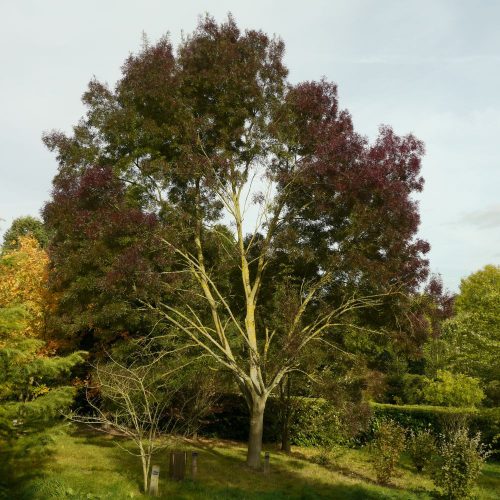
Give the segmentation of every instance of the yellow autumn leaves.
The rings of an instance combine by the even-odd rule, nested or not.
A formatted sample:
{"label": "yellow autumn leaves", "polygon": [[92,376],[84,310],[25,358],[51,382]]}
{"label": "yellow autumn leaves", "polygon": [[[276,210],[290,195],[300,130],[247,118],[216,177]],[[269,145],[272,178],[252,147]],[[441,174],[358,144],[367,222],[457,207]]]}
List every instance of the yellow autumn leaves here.
{"label": "yellow autumn leaves", "polygon": [[25,309],[27,320],[22,332],[25,337],[44,337],[46,312],[51,303],[48,288],[48,264],[49,260],[46,251],[41,248],[37,240],[31,236],[19,236],[17,249],[3,253],[0,257],[0,308],[11,307],[19,305]]}

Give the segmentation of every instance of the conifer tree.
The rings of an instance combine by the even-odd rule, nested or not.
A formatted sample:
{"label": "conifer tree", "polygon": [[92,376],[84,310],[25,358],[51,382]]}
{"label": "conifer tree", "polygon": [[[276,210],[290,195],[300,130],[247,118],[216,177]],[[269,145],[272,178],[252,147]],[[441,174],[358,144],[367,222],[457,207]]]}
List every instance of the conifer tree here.
{"label": "conifer tree", "polygon": [[15,277],[22,277],[25,269],[25,255],[21,249],[4,256],[0,262],[0,276],[3,284],[10,281],[11,286],[0,286],[0,478],[0,494],[13,479],[14,464],[21,460],[29,460],[38,459],[44,452],[50,437],[49,430],[73,401],[75,390],[68,382],[71,369],[78,363],[83,362],[83,352],[76,352],[63,357],[53,356],[44,341],[40,339],[40,330],[33,329],[41,324],[33,320],[33,316],[41,305],[38,292],[43,283],[37,281],[36,285],[32,290],[27,284],[16,281]]}

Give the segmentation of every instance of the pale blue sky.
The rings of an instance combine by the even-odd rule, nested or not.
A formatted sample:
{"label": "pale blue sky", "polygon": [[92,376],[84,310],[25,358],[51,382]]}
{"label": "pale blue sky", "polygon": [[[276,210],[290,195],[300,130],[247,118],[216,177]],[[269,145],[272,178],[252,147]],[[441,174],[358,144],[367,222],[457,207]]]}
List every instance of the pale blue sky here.
{"label": "pale blue sky", "polygon": [[500,99],[500,1],[420,0],[243,1],[75,0],[0,0],[1,40],[0,189],[0,233],[19,215],[36,215],[48,197],[57,163],[39,140],[43,131],[55,128],[69,131],[84,111],[79,99],[92,75],[113,84],[120,75],[120,67],[128,53],[137,50],[144,30],[152,41],[168,31],[174,43],[195,27],[198,14],[208,11],[221,21],[230,10],[241,28],[256,28],[281,36],[286,43],[286,61],[293,82],[324,77],[338,83],[341,106],[350,109],[357,130],[373,139],[380,124],[390,124],[400,134],[413,132],[427,144],[423,169],[426,185],[420,200],[422,222],[420,234],[431,243],[431,269],[442,274],[447,287],[456,291],[461,278],[489,263],[500,263]]}

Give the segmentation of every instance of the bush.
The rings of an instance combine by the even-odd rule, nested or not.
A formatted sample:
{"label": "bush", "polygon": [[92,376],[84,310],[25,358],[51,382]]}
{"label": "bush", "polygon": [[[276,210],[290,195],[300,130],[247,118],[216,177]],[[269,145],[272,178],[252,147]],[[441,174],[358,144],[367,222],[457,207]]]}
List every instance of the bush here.
{"label": "bush", "polygon": [[[293,397],[294,410],[290,424],[290,440],[292,445],[301,446],[323,446],[330,447],[336,443],[349,441],[364,426],[368,424],[372,412],[368,404],[351,406],[345,409],[338,409],[325,399],[321,398]],[[248,437],[249,414],[245,399],[239,394],[227,394],[218,399],[218,404],[214,406],[211,413],[206,419],[202,434],[221,438],[245,441]],[[270,397],[267,403],[264,418],[264,431],[263,438],[264,442],[279,442],[281,438],[281,428],[279,420],[279,398]]]}
{"label": "bush", "polygon": [[297,407],[290,425],[290,435],[292,444],[299,446],[325,446],[330,447],[334,444],[342,440],[343,431],[339,411],[325,400],[320,398],[295,398]]}
{"label": "bush", "polygon": [[435,484],[442,487],[447,498],[454,499],[463,499],[470,498],[475,483],[481,471],[482,465],[489,453],[485,449],[484,445],[480,443],[480,435],[478,432],[473,438],[469,437],[467,428],[463,427],[444,437],[439,458],[436,463],[434,473]]}
{"label": "bush", "polygon": [[425,429],[427,430],[410,431],[409,437],[407,443],[407,450],[412,461],[418,472],[422,472],[431,460],[436,451],[436,440],[430,429]]}
{"label": "bush", "polygon": [[468,425],[473,433],[480,432],[486,444],[492,446],[496,456],[500,456],[500,412],[500,408],[491,408],[483,409],[417,405],[396,405],[372,403],[373,416],[368,430],[358,439],[362,444],[372,440],[380,420],[389,419],[394,420],[404,427],[416,431],[431,428],[435,435],[443,434],[456,427],[459,422],[461,426]]}
{"label": "bush", "polygon": [[428,385],[423,388],[422,394],[426,402],[432,405],[463,407],[475,407],[484,399],[485,395],[481,388],[479,379],[460,374],[456,374],[445,370],[438,370],[436,380],[430,381]]}
{"label": "bush", "polygon": [[405,447],[405,429],[392,420],[387,420],[381,422],[375,435],[375,438],[372,444],[372,451],[374,455],[374,465],[378,482],[382,484],[388,484],[393,474],[401,454]]}
{"label": "bush", "polygon": [[429,379],[423,375],[413,374],[404,374],[403,376],[397,375],[387,377],[386,382],[386,392],[384,400],[387,403],[402,405],[403,404],[417,404],[421,402],[423,389],[429,384]]}

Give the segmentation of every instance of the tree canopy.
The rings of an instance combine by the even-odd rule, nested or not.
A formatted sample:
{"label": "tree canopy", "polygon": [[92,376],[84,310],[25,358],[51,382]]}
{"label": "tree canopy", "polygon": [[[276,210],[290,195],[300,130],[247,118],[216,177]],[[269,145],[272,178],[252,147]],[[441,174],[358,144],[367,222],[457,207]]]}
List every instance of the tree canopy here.
{"label": "tree canopy", "polygon": [[9,251],[18,247],[20,243],[20,237],[25,236],[30,236],[36,239],[39,245],[43,248],[47,246],[49,238],[43,223],[40,219],[30,216],[23,216],[15,219],[8,230],[4,233],[2,251]]}
{"label": "tree canopy", "polygon": [[443,324],[443,340],[445,344],[445,361],[447,365],[457,372],[480,378],[489,386],[493,398],[496,402],[500,401],[500,366],[498,362],[498,358],[500,351],[500,266],[489,265],[463,279],[460,287],[460,291],[455,300],[456,315]]}
{"label": "tree canopy", "polygon": [[[428,244],[416,237],[420,217],[413,195],[424,187],[420,172],[423,144],[412,135],[398,137],[390,127],[384,126],[373,144],[355,131],[350,114],[339,107],[336,86],[324,80],[294,85],[287,81],[283,41],[252,29],[242,33],[232,18],[219,25],[207,15],[175,51],[167,37],[152,45],[146,43],[138,54],[130,55],[114,88],[93,79],[83,97],[88,112],[69,136],[57,131],[45,135],[46,145],[57,154],[60,169],[55,179],[53,197],[44,210],[45,221],[54,234],[52,284],[63,296],[58,312],[61,318],[68,303],[80,308],[77,331],[117,327],[106,306],[117,305],[113,279],[123,275],[126,285],[121,307],[134,314],[141,308],[206,353],[232,374],[252,413],[247,464],[257,467],[261,448],[262,418],[267,398],[287,373],[306,370],[304,354],[315,344],[341,352],[345,346],[342,324],[359,325],[359,318],[376,329],[393,321],[395,308],[426,278]],[[138,294],[144,281],[159,284],[154,293]],[[254,204],[255,220],[249,221],[249,207]]]}

